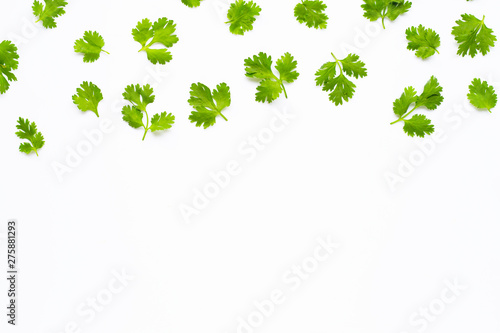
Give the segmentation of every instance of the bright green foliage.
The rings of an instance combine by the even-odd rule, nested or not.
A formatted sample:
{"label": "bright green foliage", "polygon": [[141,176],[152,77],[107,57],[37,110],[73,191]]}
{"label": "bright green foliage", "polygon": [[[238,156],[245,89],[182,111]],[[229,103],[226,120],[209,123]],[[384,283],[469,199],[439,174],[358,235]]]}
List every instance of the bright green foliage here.
{"label": "bright green foliage", "polygon": [[303,0],[297,4],[294,10],[294,14],[297,19],[299,23],[305,23],[307,27],[311,28],[313,27],[317,29],[327,29],[327,24],[328,16],[324,12],[328,6],[322,1],[318,0]]}
{"label": "bright green foliage", "polygon": [[497,102],[497,94],[496,94],[493,86],[489,85],[486,81],[482,81],[478,78],[474,79],[469,87],[469,91],[468,98],[472,105],[479,109],[484,109],[490,111],[496,106]]}
{"label": "bright green foliage", "polygon": [[331,92],[329,93],[330,99],[336,106],[341,105],[353,97],[356,86],[348,77],[361,78],[367,76],[367,71],[364,63],[359,60],[359,56],[350,53],[345,59],[339,60],[332,54],[335,60],[335,61],[325,63],[316,73],[316,82],[317,86],[323,86],[323,91]]}
{"label": "bright green foliage", "polygon": [[[418,114],[409,119],[407,117],[417,109],[417,108],[424,107],[430,110],[435,110],[445,100],[441,94],[443,90],[438,81],[433,75],[424,87],[422,94],[418,96],[416,91],[412,86],[405,88],[404,92],[399,99],[396,99],[393,105],[393,110],[399,119],[391,123],[391,125],[399,122],[404,121],[404,130],[409,136],[414,137],[414,136],[423,137],[427,134],[432,134],[434,131],[434,127],[426,116]],[[409,111],[411,105],[415,106]]]}
{"label": "bright green foliage", "polygon": [[84,53],[83,61],[87,63],[95,61],[99,59],[101,52],[110,53],[102,49],[105,43],[103,37],[97,32],[85,31],[83,38],[76,40],[74,46],[74,51],[77,53]]}
{"label": "bright green foliage", "polygon": [[182,0],[182,3],[189,7],[191,7],[191,8],[200,6],[202,0]]}
{"label": "bright green foliage", "polygon": [[[148,84],[142,87],[138,84],[136,85],[130,85],[126,87],[123,96],[125,100],[129,101],[132,105],[124,106],[122,110],[123,118],[132,128],[138,128],[143,127],[145,131],[142,140],[144,140],[149,130],[153,132],[166,130],[172,127],[175,121],[175,117],[170,113],[163,112],[160,114],[155,114],[151,119],[151,123],[146,109],[148,105],[154,102],[155,98],[153,94],[153,88]],[[144,114],[146,115],[146,123],[143,122]]]}
{"label": "bright green foliage", "polygon": [[365,2],[361,6],[364,10],[364,16],[371,21],[376,21],[381,18],[383,27],[385,30],[385,19],[387,18],[393,22],[396,18],[405,13],[411,8],[413,2],[402,0],[362,0]]}
{"label": "bright green foliage", "polygon": [[43,136],[37,129],[35,122],[31,122],[27,119],[24,119],[20,117],[16,126],[19,131],[15,133],[19,138],[24,140],[28,140],[28,142],[21,143],[19,148],[20,152],[28,154],[34,151],[38,157],[38,150],[44,146],[45,142]]}
{"label": "bright green foliage", "polygon": [[220,115],[223,119],[227,121],[227,118],[222,113],[223,109],[229,107],[231,103],[230,87],[225,83],[220,84],[212,91],[205,85],[201,83],[196,84],[194,82],[191,87],[189,103],[194,109],[188,119],[193,123],[196,123],[197,128],[203,125],[205,129],[216,124],[216,117]]}
{"label": "bright green foliage", "polygon": [[[166,49],[173,46],[180,39],[175,35],[176,25],[173,21],[164,17],[152,24],[149,19],[145,19],[139,22],[136,27],[132,32],[135,41],[139,42],[142,47],[138,52],[146,51],[148,59],[154,64],[158,63],[163,64],[172,60],[172,54]],[[161,44],[166,48],[150,48],[155,44]]]}
{"label": "bright green foliage", "polygon": [[258,56],[254,54],[253,58],[247,58],[245,61],[245,69],[247,77],[259,79],[261,80],[260,84],[257,88],[256,101],[261,102],[272,102],[278,98],[283,91],[287,99],[287,94],[284,84],[285,82],[290,83],[294,82],[299,77],[299,73],[296,70],[297,66],[297,62],[290,53],[285,53],[277,62],[275,68],[279,73],[279,77],[274,74],[272,68],[272,58],[261,51]]}
{"label": "bright green foliage", "polygon": [[11,71],[18,69],[18,60],[19,56],[17,52],[17,48],[11,41],[5,40],[0,43],[0,94],[3,94],[9,89],[10,85],[9,81],[17,81],[16,76]]}
{"label": "bright green foliage", "polygon": [[231,33],[239,35],[243,35],[247,31],[253,30],[253,24],[256,19],[255,17],[260,15],[261,9],[257,4],[252,1],[247,2],[242,0],[237,0],[236,2],[232,3],[228,11],[227,16],[228,20],[230,20],[225,23],[230,25],[229,29]]}
{"label": "bright green foliage", "polygon": [[50,29],[55,28],[57,25],[54,19],[66,13],[65,12],[64,8],[68,3],[64,0],[42,0],[45,2],[45,6],[40,2],[35,0],[32,7],[34,15],[39,18],[36,22],[42,21],[43,26]]}
{"label": "bright green foliage", "polygon": [[494,47],[495,43],[497,39],[495,35],[493,35],[493,30],[489,28],[485,25],[485,17],[481,20],[470,14],[461,14],[462,20],[456,20],[457,25],[452,28],[452,33],[455,37],[455,40],[460,44],[457,53],[459,55],[464,56],[469,54],[473,59],[479,50],[484,57],[490,50],[490,47]]}
{"label": "bright green foliage", "polygon": [[433,55],[437,52],[439,54],[438,48],[440,45],[440,37],[435,31],[431,29],[426,29],[424,26],[420,25],[417,27],[411,27],[406,30],[406,37],[408,41],[408,45],[407,47],[409,50],[416,51],[416,56],[420,58],[425,59]]}
{"label": "bright green foliage", "polygon": [[77,94],[73,95],[72,98],[75,105],[82,111],[91,111],[95,113],[99,117],[98,109],[98,105],[100,101],[102,101],[103,97],[100,89],[96,85],[91,82],[86,82],[86,81],[81,84],[81,88],[77,88]]}

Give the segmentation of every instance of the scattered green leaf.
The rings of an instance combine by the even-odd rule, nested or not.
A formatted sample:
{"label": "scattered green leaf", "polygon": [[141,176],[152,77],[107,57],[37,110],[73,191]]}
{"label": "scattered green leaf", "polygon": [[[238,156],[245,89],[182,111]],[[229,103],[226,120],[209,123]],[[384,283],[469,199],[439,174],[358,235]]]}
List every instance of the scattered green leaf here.
{"label": "scattered green leaf", "polygon": [[424,59],[428,58],[433,55],[437,52],[439,54],[438,48],[440,45],[440,37],[434,30],[425,28],[422,24],[417,27],[411,27],[406,30],[406,38],[408,41],[408,50],[416,51],[416,56],[420,58]]}
{"label": "scattered green leaf", "polygon": [[99,117],[98,109],[98,105],[100,101],[102,101],[103,97],[100,89],[96,85],[91,82],[84,81],[81,85],[81,88],[77,88],[77,94],[73,95],[72,98],[75,105],[77,105],[78,109],[82,111],[91,111],[95,113]]}
{"label": "scattered green leaf", "polygon": [[20,130],[15,133],[18,138],[29,141],[20,144],[19,151],[24,153],[29,154],[34,151],[38,157],[38,149],[42,148],[45,143],[43,135],[38,131],[35,122],[31,122],[27,119],[24,119],[20,117],[17,122],[16,128]]}
{"label": "scattered green leaf", "polygon": [[[403,121],[404,125],[403,129],[409,136],[414,137],[414,136],[423,137],[434,132],[434,126],[426,116],[418,114],[409,119],[407,117],[417,109],[417,108],[424,107],[430,110],[435,110],[442,103],[444,99],[442,95],[442,88],[436,78],[433,75],[428,82],[427,82],[421,95],[417,96],[416,89],[410,86],[406,88],[400,98],[395,100],[393,107],[394,113],[398,116],[398,120],[391,123],[390,125]],[[415,106],[409,111],[411,105]]]}
{"label": "scattered green leaf", "polygon": [[485,25],[485,15],[482,20],[480,20],[474,16],[469,14],[461,14],[462,20],[456,20],[457,25],[453,27],[452,32],[459,46],[457,54],[465,57],[468,53],[473,59],[479,51],[484,56],[490,51],[490,47],[494,47],[495,43],[497,39],[492,30]]}
{"label": "scattered green leaf", "polygon": [[318,0],[303,0],[297,4],[294,10],[294,14],[297,19],[298,23],[305,23],[307,27],[311,28],[313,27],[317,29],[326,29],[327,27],[328,16],[324,12],[328,6],[322,1]]}
{"label": "scattered green leaf", "polygon": [[489,85],[486,81],[482,81],[478,78],[475,78],[469,86],[469,90],[468,99],[472,105],[479,109],[483,109],[488,110],[491,114],[491,110],[495,107],[497,103],[497,95],[495,91],[493,86]]}
{"label": "scattered green leaf", "polygon": [[18,60],[19,56],[17,52],[17,47],[11,41],[5,40],[0,43],[0,94],[3,94],[9,89],[10,85],[9,81],[17,81],[16,76],[11,71],[18,69]]}
{"label": "scattered green leaf", "polygon": [[339,60],[332,54],[335,61],[325,63],[316,73],[316,86],[323,86],[323,91],[331,92],[329,95],[332,102],[337,106],[342,105],[344,101],[349,101],[353,96],[355,91],[356,85],[346,77],[362,78],[367,76],[367,71],[364,63],[359,60],[359,56],[354,54],[349,54],[345,59]]}
{"label": "scattered green leaf", "polygon": [[231,33],[239,35],[243,35],[247,31],[253,30],[253,24],[256,20],[256,16],[260,16],[261,8],[257,4],[252,1],[247,2],[242,0],[237,0],[236,2],[232,3],[228,11],[227,16],[228,20],[225,24],[230,24],[229,29]]}
{"label": "scattered green leaf", "polygon": [[[144,129],[143,142],[149,130],[153,132],[166,130],[172,127],[175,121],[175,117],[170,113],[163,112],[155,115],[151,118],[151,123],[148,113],[146,109],[148,105],[154,102],[155,98],[153,94],[153,88],[148,84],[141,87],[139,84],[127,86],[123,95],[124,99],[130,102],[133,105],[127,105],[122,108],[123,119],[133,128],[138,128],[143,127]],[[146,123],[143,122],[144,113],[146,116]]]}
{"label": "scattered green leaf", "polygon": [[[132,33],[134,40],[140,43],[142,47],[138,52],[146,51],[148,59],[154,64],[164,64],[172,60],[172,54],[166,49],[171,47],[179,41],[178,37],[174,34],[176,29],[176,24],[172,21],[164,17],[159,19],[154,23],[152,24],[149,19],[144,19],[137,24],[136,28],[132,30]],[[166,48],[150,48],[155,44],[161,44]]]}
{"label": "scattered green leaf", "polygon": [[64,0],[42,0],[45,2],[45,6],[40,2],[35,0],[32,7],[34,15],[39,18],[36,22],[42,21],[43,26],[50,29],[58,27],[56,23],[54,19],[66,13],[64,8],[68,3]]}
{"label": "scattered green leaf", "polygon": [[83,38],[76,40],[74,46],[74,50],[76,53],[80,53],[84,54],[83,61],[87,63],[96,61],[100,58],[101,52],[110,53],[102,49],[105,43],[103,37],[97,32],[85,31]]}
{"label": "scattered green leaf", "polygon": [[189,7],[191,7],[191,8],[200,6],[202,0],[182,0],[182,3]]}
{"label": "scattered green leaf", "polygon": [[290,53],[285,53],[277,62],[275,68],[279,73],[279,77],[274,74],[271,67],[272,65],[272,58],[261,51],[259,54],[245,60],[245,66],[246,76],[252,78],[259,79],[261,80],[260,84],[257,88],[256,101],[261,102],[272,102],[278,98],[283,91],[287,99],[288,96],[284,84],[285,82],[290,83],[294,82],[299,77],[299,73],[296,70],[297,66],[297,62]]}
{"label": "scattered green leaf", "polygon": [[195,109],[188,118],[192,123],[196,123],[197,128],[203,125],[205,129],[216,124],[216,116],[221,116],[224,120],[228,120],[222,113],[223,109],[229,107],[231,103],[230,87],[225,83],[220,84],[212,91],[205,85],[201,83],[196,84],[194,82],[191,87],[190,96],[188,103]]}
{"label": "scattered green leaf", "polygon": [[376,21],[381,18],[383,27],[385,30],[385,19],[387,18],[392,21],[401,15],[409,11],[412,5],[412,2],[403,0],[363,0],[365,4],[361,5],[364,11],[364,16],[371,21]]}

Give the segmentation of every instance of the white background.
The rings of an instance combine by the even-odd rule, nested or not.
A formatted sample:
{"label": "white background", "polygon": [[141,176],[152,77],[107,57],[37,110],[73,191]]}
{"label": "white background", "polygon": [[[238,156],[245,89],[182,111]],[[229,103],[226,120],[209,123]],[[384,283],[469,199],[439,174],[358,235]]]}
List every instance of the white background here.
{"label": "white background", "polygon": [[[472,78],[486,79],[500,91],[499,48],[473,59],[456,55],[457,46],[450,29],[463,12],[486,17],[486,25],[500,33],[498,0],[429,0],[415,1],[412,10],[381,31],[380,21],[374,24],[362,17],[361,1],[327,1],[330,20],[327,30],[318,31],[297,23],[292,13],[297,0],[257,1],[263,10],[252,31],[243,36],[230,35],[224,16],[229,4],[223,0],[204,0],[199,8],[190,9],[178,1],[71,1],[55,29],[45,30],[31,14],[31,1],[1,1],[0,40],[10,39],[19,46],[18,80],[0,99],[0,190],[1,234],[9,217],[19,220],[20,271],[18,327],[12,328],[5,323],[6,281],[0,282],[1,332],[180,332],[237,333],[239,317],[246,318],[256,310],[253,302],[267,299],[274,288],[286,292],[286,300],[253,332],[357,332],[412,333],[423,327],[409,323],[415,311],[439,302],[446,280],[456,280],[468,288],[425,328],[429,332],[500,332],[499,189],[499,107],[491,113],[471,109],[465,99]],[[420,90],[433,74],[444,88],[445,101],[437,111],[422,110],[440,131],[439,142],[407,137],[400,124],[389,126],[395,118],[391,104],[409,84]],[[298,61],[299,80],[287,86],[288,95],[269,105],[253,101],[257,83],[244,77],[243,59],[263,51],[275,59],[290,51]],[[355,81],[358,87],[352,101],[336,108],[314,81],[314,72],[334,54],[344,57],[348,46],[366,63],[369,77]],[[142,142],[142,132],[131,128],[121,120],[122,93],[126,85],[147,82],[155,86],[156,102],[150,106],[150,114],[163,111],[175,113],[176,126],[162,135],[150,135]],[[153,21],[162,16],[175,20],[180,41],[172,49],[173,61],[163,66],[151,65],[130,34],[138,21],[147,17]],[[232,105],[214,127],[205,130],[190,123],[189,88],[194,81],[213,87],[223,81],[231,87]],[[181,205],[191,205],[196,192],[211,182],[210,173],[220,171],[233,159],[239,163],[241,172],[187,224],[180,213]],[[330,237],[341,245],[293,293],[282,275],[313,254],[318,238]],[[103,119],[109,119],[114,129],[60,182],[53,168],[54,162],[64,163],[70,151],[87,140],[83,132],[98,129]],[[406,49],[405,28],[421,23],[441,34],[441,54],[423,62]],[[124,270],[135,278],[91,320],[76,311],[89,298],[104,294],[114,272]],[[251,160],[237,149],[250,137],[259,135],[280,112],[293,113],[294,119]],[[19,115],[36,122],[47,142],[38,156],[20,154],[14,128]],[[101,117],[79,111],[70,98],[83,80],[90,80],[101,88],[105,98],[99,106]],[[72,45],[87,30],[97,30],[105,38],[107,52],[94,64],[85,64]],[[418,163],[392,189],[385,177],[416,158]],[[79,331],[64,329],[76,321]],[[422,159],[424,142],[431,151]],[[1,251],[5,251],[5,238],[0,238]]]}

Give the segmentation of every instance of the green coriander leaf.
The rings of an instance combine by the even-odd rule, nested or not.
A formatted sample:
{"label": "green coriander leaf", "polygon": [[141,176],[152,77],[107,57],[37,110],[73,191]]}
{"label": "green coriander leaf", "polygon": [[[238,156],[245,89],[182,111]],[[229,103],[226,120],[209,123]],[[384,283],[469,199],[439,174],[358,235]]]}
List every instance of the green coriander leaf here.
{"label": "green coriander leaf", "polygon": [[[174,34],[176,30],[176,24],[172,21],[164,17],[152,24],[147,18],[137,23],[136,28],[132,30],[132,33],[134,40],[140,43],[142,47],[138,52],[146,51],[148,59],[154,64],[164,64],[172,60],[172,55],[167,49],[171,47],[179,41],[178,37]],[[150,48],[156,44],[161,44],[166,48]]]}
{"label": "green coriander leaf", "polygon": [[91,82],[84,81],[81,85],[81,88],[77,88],[77,94],[73,95],[72,98],[75,105],[82,111],[91,111],[95,113],[99,117],[98,109],[98,105],[100,101],[102,101],[103,97],[100,89],[96,85]]}
{"label": "green coriander leaf", "polygon": [[252,1],[247,2],[242,0],[237,0],[236,2],[232,3],[228,11],[227,16],[228,20],[225,24],[230,24],[229,29],[231,33],[239,35],[243,35],[247,31],[253,30],[253,24],[256,20],[256,16],[260,16],[261,8],[257,4]]}
{"label": "green coriander leaf", "polygon": [[441,94],[443,90],[438,81],[436,77],[432,76],[430,80],[425,84],[423,93],[417,98],[416,104],[415,102],[417,108],[423,106],[430,110],[435,110],[438,106],[442,104],[444,98]]}
{"label": "green coriander leaf", "polygon": [[[150,119],[146,107],[150,104],[154,102],[155,98],[153,94],[153,89],[149,84],[142,86],[138,84],[126,86],[123,98],[133,104],[131,105],[127,105],[122,108],[123,120],[129,124],[133,128],[138,128],[143,127],[144,129],[143,142],[149,130],[153,132],[167,130],[174,124],[175,118],[172,114],[164,112],[160,114],[156,114]],[[143,122],[144,114],[146,115],[145,119],[146,123]]]}
{"label": "green coriander leaf", "polygon": [[276,78],[271,68],[272,64],[272,60],[271,56],[267,56],[267,54],[260,52],[258,56],[254,54],[253,58],[247,58],[245,61],[245,66],[246,76],[248,77],[260,79],[267,79]]}
{"label": "green coriander leaf", "polygon": [[385,19],[387,18],[393,22],[396,18],[405,13],[411,8],[413,2],[402,0],[363,0],[365,4],[361,5],[364,11],[364,16],[371,21],[376,21],[381,18],[383,27],[385,30]]}
{"label": "green coriander leaf", "polygon": [[220,115],[225,121],[229,120],[222,114],[222,110],[230,106],[231,102],[230,87],[225,83],[219,84],[213,92],[205,85],[201,83],[196,84],[194,82],[191,87],[189,103],[194,109],[188,119],[193,123],[196,123],[197,128],[203,126],[205,129],[216,124],[216,117]]}
{"label": "green coriander leaf", "polygon": [[400,117],[401,117],[407,112],[408,112],[409,107],[417,101],[417,94],[416,90],[412,87],[409,87],[405,88],[404,92],[399,99],[395,100],[394,104],[393,105],[393,110],[396,115]]}
{"label": "green coriander leaf", "polygon": [[482,81],[478,78],[475,78],[469,86],[469,90],[468,99],[472,105],[479,109],[485,109],[490,112],[496,106],[497,102],[497,94],[496,94],[493,86],[489,85],[486,81]]}
{"label": "green coriander leaf", "polygon": [[182,0],[182,3],[189,7],[191,7],[191,8],[200,6],[202,0]]}
{"label": "green coriander leaf", "polygon": [[302,2],[297,4],[294,10],[294,14],[297,19],[298,23],[305,23],[307,27],[311,28],[313,27],[317,29],[327,29],[327,24],[328,16],[324,12],[328,6],[322,1],[316,0],[302,0]]}
{"label": "green coriander leaf", "polygon": [[479,51],[484,56],[490,51],[490,47],[494,47],[495,43],[497,39],[495,35],[493,35],[493,30],[487,27],[484,22],[485,21],[485,17],[481,20],[470,14],[462,14],[462,20],[456,20],[457,25],[453,27],[452,32],[459,46],[457,54],[463,56],[469,54],[473,59]]}
{"label": "green coriander leaf", "polygon": [[285,89],[284,82],[292,83],[299,77],[299,73],[296,71],[297,63],[290,53],[285,53],[277,62],[275,68],[278,72],[280,76],[275,75],[272,69],[272,58],[261,51],[258,55],[254,55],[253,57],[245,59],[245,68],[246,76],[251,78],[260,79],[261,81],[257,89],[256,97],[256,101],[261,102],[266,102],[270,103],[277,99],[283,91],[287,99],[287,93]]}
{"label": "green coriander leaf", "polygon": [[256,101],[264,103],[266,102],[270,103],[277,99],[283,91],[283,88],[279,81],[276,81],[271,79],[267,79],[262,81],[257,88]]}
{"label": "green coriander leaf", "polygon": [[11,71],[18,69],[18,60],[19,56],[17,52],[17,48],[11,41],[5,40],[0,43],[0,94],[3,94],[9,89],[10,85],[9,81],[17,81],[16,76]]}
{"label": "green coriander leaf", "polygon": [[101,52],[110,53],[102,49],[105,43],[103,38],[100,34],[96,32],[86,31],[83,38],[77,40],[74,45],[74,49],[76,53],[84,53],[83,61],[87,63],[95,61],[99,59]]}
{"label": "green coriander leaf", "polygon": [[32,7],[34,15],[39,18],[36,22],[42,21],[44,27],[49,29],[56,28],[57,25],[54,19],[66,13],[65,12],[64,8],[67,4],[67,2],[63,0],[42,0],[45,2],[45,6],[40,2],[35,0]]}
{"label": "green coriander leaf", "polygon": [[167,114],[167,112],[163,112],[160,114],[155,114],[151,120],[151,124],[150,129],[152,132],[161,131],[171,128],[175,121],[175,117],[171,113]]}
{"label": "green coriander leaf", "polygon": [[[393,104],[393,110],[399,119],[391,123],[391,125],[403,121],[404,125],[403,129],[408,135],[412,137],[416,136],[423,137],[434,132],[434,127],[429,119],[423,115],[415,115],[410,119],[407,118],[419,107],[425,107],[430,110],[434,110],[445,100],[441,94],[443,90],[438,81],[433,75],[428,82],[427,82],[421,95],[417,96],[416,90],[412,87],[405,88],[404,92],[398,100],[397,98]],[[414,107],[408,112],[412,104]]]}
{"label": "green coriander leaf", "polygon": [[28,140],[28,142],[25,142],[20,145],[19,150],[24,153],[28,154],[34,151],[38,157],[38,150],[44,146],[45,142],[43,136],[37,129],[35,122],[31,122],[27,119],[24,119],[20,117],[16,126],[19,131],[15,133],[19,138],[24,140]]}
{"label": "green coriander leaf", "polygon": [[136,107],[134,106],[127,105],[122,108],[123,120],[125,121],[133,128],[138,128],[143,127],[145,126],[143,122],[143,112]]}
{"label": "green coriander leaf", "polygon": [[404,124],[403,129],[408,135],[412,137],[417,136],[423,138],[426,134],[429,135],[434,132],[434,125],[432,125],[430,120],[426,116],[419,114],[413,116],[410,120],[404,120]]}
{"label": "green coriander leaf", "polygon": [[439,54],[438,48],[440,45],[440,37],[435,31],[431,29],[427,29],[421,25],[417,27],[411,27],[406,30],[406,37],[408,41],[408,50],[416,51],[416,56],[425,59],[433,55],[437,52]]}
{"label": "green coriander leaf", "polygon": [[359,60],[359,56],[350,53],[345,59],[339,60],[332,54],[335,61],[325,63],[316,73],[316,86],[323,86],[323,91],[330,92],[329,98],[336,106],[341,105],[353,97],[355,91],[356,85],[346,77],[362,78],[367,76],[367,71],[364,63]]}
{"label": "green coriander leaf", "polygon": [[125,92],[123,94],[124,99],[130,102],[141,111],[145,111],[147,106],[155,101],[155,97],[153,94],[153,88],[148,84],[142,87],[138,84],[134,85],[130,85],[125,88]]}

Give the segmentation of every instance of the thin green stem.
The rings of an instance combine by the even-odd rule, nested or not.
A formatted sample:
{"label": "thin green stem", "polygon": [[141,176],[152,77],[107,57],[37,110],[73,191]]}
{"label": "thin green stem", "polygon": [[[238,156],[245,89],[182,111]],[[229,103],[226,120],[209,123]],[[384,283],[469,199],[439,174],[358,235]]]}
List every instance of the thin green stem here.
{"label": "thin green stem", "polygon": [[382,19],[382,23],[383,29],[386,29],[385,24],[385,16],[383,16]]}
{"label": "thin green stem", "polygon": [[226,121],[228,121],[228,119],[219,111],[218,110],[219,115]]}
{"label": "thin green stem", "polygon": [[109,55],[110,53],[105,50],[101,49],[102,52],[104,52]]}
{"label": "thin green stem", "polygon": [[289,99],[288,98],[287,91],[286,91],[284,83],[280,80],[281,81],[281,85],[283,89],[285,96],[285,98]]}
{"label": "thin green stem", "polygon": [[144,141],[149,130],[149,118],[148,114],[146,110],[144,110],[145,115],[146,114],[147,123],[144,127],[144,124],[143,126],[145,130],[145,132],[143,136],[142,141]]}
{"label": "thin green stem", "polygon": [[42,19],[41,18],[36,21],[34,22],[36,23],[40,22]]}
{"label": "thin green stem", "polygon": [[406,117],[415,111],[418,107],[419,106],[415,106],[413,109],[402,116],[397,120],[389,124],[391,125],[395,124],[401,121],[404,121]]}

